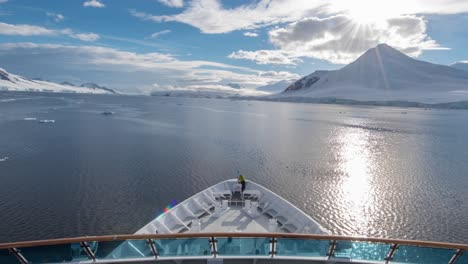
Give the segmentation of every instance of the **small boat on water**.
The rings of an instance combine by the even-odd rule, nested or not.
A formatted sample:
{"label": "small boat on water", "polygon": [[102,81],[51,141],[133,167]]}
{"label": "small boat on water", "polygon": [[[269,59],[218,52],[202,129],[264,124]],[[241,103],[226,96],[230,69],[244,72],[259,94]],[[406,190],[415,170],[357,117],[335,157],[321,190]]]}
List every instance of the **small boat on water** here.
{"label": "small boat on water", "polygon": [[247,181],[245,192],[241,192],[241,185],[235,180],[226,180],[206,189],[170,208],[131,235],[93,236],[0,244],[0,263],[10,264],[17,263],[188,263],[361,263],[413,263],[428,264],[433,263],[464,264],[468,263],[468,245],[421,241],[359,237],[349,237],[332,235],[314,219],[272,191],[251,181]]}

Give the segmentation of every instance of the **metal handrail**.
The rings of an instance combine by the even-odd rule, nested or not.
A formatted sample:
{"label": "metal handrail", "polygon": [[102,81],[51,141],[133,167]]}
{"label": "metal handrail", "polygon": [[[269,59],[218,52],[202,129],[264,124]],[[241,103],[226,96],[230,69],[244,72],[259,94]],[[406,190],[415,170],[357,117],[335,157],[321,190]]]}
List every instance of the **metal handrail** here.
{"label": "metal handrail", "polygon": [[311,234],[285,233],[245,233],[221,232],[219,233],[187,233],[165,234],[134,234],[118,235],[96,236],[88,236],[72,238],[64,238],[45,240],[28,241],[0,244],[0,249],[5,249],[42,246],[57,245],[70,243],[93,242],[98,242],[128,240],[151,239],[165,239],[188,238],[213,238],[220,237],[243,238],[281,238],[324,240],[339,241],[354,241],[380,243],[427,247],[453,249],[468,251],[468,244],[464,244],[415,240],[393,239],[366,237],[346,236]]}

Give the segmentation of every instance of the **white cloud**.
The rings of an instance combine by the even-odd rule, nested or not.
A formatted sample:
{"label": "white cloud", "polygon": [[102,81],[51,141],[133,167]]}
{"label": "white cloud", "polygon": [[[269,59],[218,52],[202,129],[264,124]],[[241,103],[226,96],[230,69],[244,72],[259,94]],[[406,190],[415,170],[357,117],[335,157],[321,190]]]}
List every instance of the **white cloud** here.
{"label": "white cloud", "polygon": [[81,33],[77,34],[70,34],[69,36],[73,38],[88,42],[90,42],[98,40],[101,37],[97,34],[93,33]]}
{"label": "white cloud", "polygon": [[65,17],[61,14],[60,14],[49,12],[46,13],[47,16],[52,18],[55,22],[59,22],[63,20],[64,20]]}
{"label": "white cloud", "polygon": [[394,17],[363,25],[357,22],[348,16],[338,15],[325,18],[309,17],[269,31],[269,41],[278,49],[270,50],[245,51],[240,50],[228,56],[231,58],[252,60],[260,64],[298,64],[300,57],[307,57],[325,60],[337,64],[345,64],[354,60],[367,50],[381,43],[386,43],[413,57],[419,56],[423,50],[432,49],[444,49],[426,34],[427,22],[423,17],[412,15]]}
{"label": "white cloud", "polygon": [[[170,54],[156,53],[138,53],[97,46],[75,46],[52,44],[18,43],[5,43],[0,45],[0,59],[2,66],[12,72],[16,72],[31,77],[43,77],[48,79],[61,81],[72,80],[79,82],[92,81],[98,83],[106,83],[111,87],[122,91],[146,93],[154,89],[153,84],[157,82],[162,88],[169,85],[180,87],[195,87],[223,85],[230,83],[237,83],[248,90],[283,78],[292,74],[285,72],[267,72],[215,62],[194,60],[190,61],[179,60]],[[71,75],[75,78],[62,78]],[[16,62],[22,61],[21,66]]]}
{"label": "white cloud", "polygon": [[53,30],[42,27],[37,26],[20,24],[18,25],[4,23],[0,22],[0,35],[9,35],[28,36],[49,35],[55,35],[58,33],[54,30]]}
{"label": "white cloud", "polygon": [[341,15],[324,18],[318,18],[314,17],[301,20],[290,24],[284,27],[271,30],[269,33],[271,43],[280,50],[297,57],[301,56],[322,59],[334,63],[341,64],[348,63],[355,59],[361,54],[367,50],[381,43],[386,43],[402,51],[411,56],[419,56],[423,49],[439,48],[439,45],[426,34],[426,25],[427,21],[421,17],[411,15],[389,18],[381,22],[369,23],[365,25],[361,25],[355,22],[351,17]]}
{"label": "white cloud", "polygon": [[49,29],[42,27],[30,25],[20,25],[8,24],[0,22],[0,35],[5,35],[28,36],[50,36],[65,35],[77,39],[84,41],[95,41],[99,39],[99,35],[94,33],[76,33],[70,29],[63,29],[61,30]]}
{"label": "white cloud", "polygon": [[249,37],[258,37],[258,34],[254,32],[246,32],[242,35]]}
{"label": "white cloud", "polygon": [[161,3],[170,7],[177,7],[179,8],[184,6],[184,1],[182,0],[157,0]]}
{"label": "white cloud", "polygon": [[243,5],[233,8],[225,9],[219,0],[192,0],[183,12],[173,15],[166,15],[158,16],[132,10],[131,14],[141,19],[157,22],[174,21],[184,23],[198,28],[204,33],[225,33],[241,29],[251,29],[279,23],[286,22],[292,22],[310,13],[311,9],[304,8],[312,5],[314,10],[321,5],[319,0],[295,0],[294,4],[285,0],[261,0],[257,2]]}
{"label": "white cloud", "polygon": [[219,84],[197,85],[180,86],[174,85],[165,85],[161,86],[157,84],[153,84],[154,88],[152,91],[152,93],[156,94],[156,92],[164,92],[163,94],[169,93],[174,94],[197,94],[216,96],[222,95],[223,96],[232,96],[236,95],[251,96],[259,96],[271,94],[269,93],[249,88],[233,88],[228,85]]}
{"label": "white cloud", "polygon": [[279,50],[266,50],[248,51],[241,50],[232,53],[227,57],[234,59],[243,59],[255,61],[258,64],[268,64],[289,65],[295,65],[303,61],[301,59],[290,56],[286,53]]}
{"label": "white cloud", "polygon": [[84,7],[90,7],[101,8],[105,7],[105,4],[104,4],[98,0],[87,0],[89,1],[85,1],[83,4]]}
{"label": "white cloud", "polygon": [[8,2],[8,0],[0,0],[0,4]]}
{"label": "white cloud", "polygon": [[286,71],[268,71],[260,73],[259,72],[259,76],[266,77],[273,77],[282,80],[291,80],[298,79],[300,76],[298,74],[294,74]]}
{"label": "white cloud", "polygon": [[142,19],[157,22],[173,21],[187,24],[200,29],[204,34],[225,33],[237,30],[257,28],[272,25],[297,21],[309,17],[342,14],[353,14],[360,17],[369,17],[378,18],[390,16],[394,17],[399,15],[428,13],[433,14],[451,14],[468,12],[468,1],[464,0],[396,0],[392,1],[356,0],[297,0],[293,2],[286,0],[261,0],[230,8],[224,8],[220,0],[192,0],[182,12],[174,15],[154,15],[133,11],[133,15]]}
{"label": "white cloud", "polygon": [[167,34],[171,32],[171,30],[161,30],[163,31],[156,32],[150,35],[149,38],[156,38],[162,35]]}

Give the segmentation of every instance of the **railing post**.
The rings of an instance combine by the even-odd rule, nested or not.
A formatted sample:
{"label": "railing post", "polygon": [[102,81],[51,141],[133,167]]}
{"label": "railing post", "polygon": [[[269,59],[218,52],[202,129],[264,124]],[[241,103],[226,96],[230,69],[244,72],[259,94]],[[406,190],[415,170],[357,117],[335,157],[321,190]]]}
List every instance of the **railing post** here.
{"label": "railing post", "polygon": [[80,242],[80,246],[85,250],[90,259],[93,259],[91,260],[96,261],[96,258],[94,254],[89,246],[90,245],[86,242]]}
{"label": "railing post", "polygon": [[336,240],[332,240],[330,244],[330,246],[328,252],[328,259],[330,259],[334,254],[334,250],[335,252],[337,242]]}
{"label": "railing post", "polygon": [[387,264],[392,260],[395,253],[398,248],[398,244],[393,244],[391,247],[390,251],[385,259],[386,262],[385,263]]}
{"label": "railing post", "polygon": [[23,264],[28,264],[28,262],[24,256],[15,248],[10,248],[9,251],[18,258],[19,261]]}
{"label": "railing post", "polygon": [[462,254],[463,256],[463,250],[459,249],[457,250],[456,250],[454,254],[450,260],[448,264],[454,264],[461,256]]}
{"label": "railing post", "polygon": [[151,251],[155,258],[156,260],[158,257],[158,253],[156,247],[155,247],[153,239],[147,239],[147,243],[149,246]]}
{"label": "railing post", "polygon": [[276,245],[277,239],[274,237],[270,239],[270,241],[271,251],[269,252],[271,256],[272,259],[277,252],[276,251]]}
{"label": "railing post", "polygon": [[218,253],[217,250],[217,239],[216,241],[215,237],[211,237],[209,241],[211,243],[212,249],[212,253],[214,258],[216,258]]}

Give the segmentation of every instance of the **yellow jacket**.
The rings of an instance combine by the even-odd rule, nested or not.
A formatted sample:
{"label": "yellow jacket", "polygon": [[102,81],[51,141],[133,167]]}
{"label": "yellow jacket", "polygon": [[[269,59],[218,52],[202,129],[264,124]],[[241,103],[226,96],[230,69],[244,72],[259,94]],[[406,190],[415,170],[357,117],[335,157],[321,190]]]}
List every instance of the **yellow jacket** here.
{"label": "yellow jacket", "polygon": [[238,182],[245,182],[245,179],[243,175],[239,175],[238,180]]}

